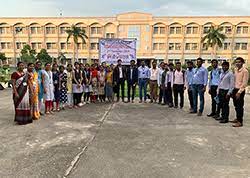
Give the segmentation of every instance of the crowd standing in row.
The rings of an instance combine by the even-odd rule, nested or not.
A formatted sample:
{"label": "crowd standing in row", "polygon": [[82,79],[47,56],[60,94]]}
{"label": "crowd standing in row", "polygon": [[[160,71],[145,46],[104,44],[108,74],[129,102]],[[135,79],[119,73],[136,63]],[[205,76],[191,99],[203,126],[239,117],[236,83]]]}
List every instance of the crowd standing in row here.
{"label": "crowd standing in row", "polygon": [[[15,121],[19,124],[26,124],[38,119],[43,115],[42,108],[43,102],[45,106],[45,115],[53,114],[56,111],[65,110],[66,107],[70,109],[82,107],[85,104],[100,102],[114,102],[114,94],[116,94],[118,103],[122,98],[122,102],[130,103],[135,101],[136,90],[136,86],[139,85],[139,103],[146,102],[149,98],[151,103],[156,103],[176,108],[180,107],[182,109],[184,106],[184,91],[187,90],[190,107],[190,113],[202,116],[204,109],[204,94],[208,87],[211,96],[212,104],[212,110],[208,117],[213,117],[221,123],[225,123],[229,122],[229,102],[232,97],[236,112],[236,119],[232,121],[235,127],[239,127],[243,126],[244,101],[245,91],[249,76],[248,71],[244,66],[244,58],[238,57],[235,61],[236,68],[234,72],[230,71],[230,66],[228,62],[222,62],[222,68],[218,68],[218,60],[212,60],[212,70],[209,74],[207,69],[202,65],[204,61],[200,58],[197,59],[196,68],[192,61],[187,61],[187,70],[182,69],[181,62],[167,64],[162,61],[158,67],[156,61],[152,61],[152,68],[147,67],[143,60],[138,68],[134,60],[132,60],[129,66],[122,66],[122,60],[118,60],[117,66],[112,65],[108,66],[104,62],[100,65],[96,62],[90,66],[89,64],[80,64],[76,61],[73,67],[70,63],[67,67],[46,63],[42,69],[42,64],[39,60],[34,64],[30,62],[27,66],[27,70],[25,70],[25,64],[20,61],[17,65],[17,71],[12,74],[13,90],[13,97],[15,109]],[[127,82],[127,99],[125,102],[125,84]],[[150,89],[150,96],[147,95],[147,90],[148,84]],[[198,96],[200,105],[198,110]]]}

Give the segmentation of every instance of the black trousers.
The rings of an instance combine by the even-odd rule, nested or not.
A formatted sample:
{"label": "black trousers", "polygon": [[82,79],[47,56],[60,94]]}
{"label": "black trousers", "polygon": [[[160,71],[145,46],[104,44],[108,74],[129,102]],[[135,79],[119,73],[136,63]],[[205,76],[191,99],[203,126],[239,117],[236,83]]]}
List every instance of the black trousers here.
{"label": "black trousers", "polygon": [[192,108],[193,110],[193,93],[192,89],[188,89],[188,96],[191,110]]}
{"label": "black trousers", "polygon": [[216,102],[214,98],[217,96],[217,90],[218,86],[211,86],[210,91],[211,98],[212,104],[211,103],[212,110],[210,111],[214,114],[220,114],[220,107],[219,106]]}
{"label": "black trousers", "polygon": [[131,88],[132,90],[132,102],[134,100],[135,96],[136,85],[131,84],[133,83],[128,82],[128,89],[127,94],[128,100],[130,103],[131,93]]}
{"label": "black trousers", "polygon": [[244,107],[244,101],[245,91],[243,91],[240,95],[240,97],[237,101],[236,96],[236,95],[239,90],[240,89],[234,89],[233,92],[233,101],[235,108],[236,113],[236,117],[239,122],[243,124]]}
{"label": "black trousers", "polygon": [[219,109],[220,107],[222,111],[222,115],[221,115],[223,120],[227,120],[228,122],[229,118],[229,105],[230,97],[228,98],[226,97],[228,92],[228,90],[226,90],[220,89],[219,92],[218,96],[219,98]]}
{"label": "black trousers", "polygon": [[73,93],[73,99],[74,105],[79,105],[77,104],[81,103],[82,94],[84,93]]}
{"label": "black trousers", "polygon": [[184,84],[180,85],[174,84],[173,87],[174,97],[174,101],[175,107],[178,107],[178,96],[180,96],[180,107],[182,108],[184,105]]}
{"label": "black trousers", "polygon": [[120,89],[121,87],[122,100],[124,100],[124,92],[125,80],[123,79],[119,79],[117,83],[117,100],[121,99],[120,98]]}
{"label": "black trousers", "polygon": [[160,90],[159,95],[159,103],[161,103],[164,95],[163,94],[164,92],[161,86],[159,89]]}
{"label": "black trousers", "polygon": [[166,92],[167,101],[169,105],[173,105],[173,96],[172,91],[171,82],[168,82]]}

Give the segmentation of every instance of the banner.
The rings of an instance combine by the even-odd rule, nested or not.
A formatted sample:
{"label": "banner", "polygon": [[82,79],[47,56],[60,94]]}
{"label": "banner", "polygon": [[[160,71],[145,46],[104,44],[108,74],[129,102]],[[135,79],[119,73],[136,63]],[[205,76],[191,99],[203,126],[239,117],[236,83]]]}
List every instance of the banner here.
{"label": "banner", "polygon": [[135,60],[136,62],[136,39],[100,39],[99,44],[99,61],[101,62],[105,62],[108,64],[117,64],[118,59],[121,59],[123,65],[129,65],[131,60]]}

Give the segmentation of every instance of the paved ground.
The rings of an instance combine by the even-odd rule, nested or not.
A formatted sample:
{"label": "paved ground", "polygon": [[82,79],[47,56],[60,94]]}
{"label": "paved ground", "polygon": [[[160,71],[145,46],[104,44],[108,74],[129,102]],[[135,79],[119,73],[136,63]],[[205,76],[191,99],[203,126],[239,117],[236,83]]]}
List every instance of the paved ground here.
{"label": "paved ground", "polygon": [[[198,117],[187,114],[187,107],[182,110],[171,109],[154,104],[129,104],[117,103],[113,105],[105,104],[98,104],[85,106],[81,109],[61,112],[53,116],[36,121],[32,124],[25,126],[17,126],[13,124],[13,109],[10,91],[0,91],[0,177],[63,177],[78,178],[87,177],[100,178],[105,177],[109,178],[126,177],[174,177],[178,178],[185,177],[250,177],[250,135],[249,106],[250,96],[246,100],[246,112],[245,127],[237,129],[231,128],[231,124],[219,125],[215,120],[205,117]],[[209,101],[206,108],[207,114],[209,106]],[[232,109],[232,120],[234,115],[234,110]]]}

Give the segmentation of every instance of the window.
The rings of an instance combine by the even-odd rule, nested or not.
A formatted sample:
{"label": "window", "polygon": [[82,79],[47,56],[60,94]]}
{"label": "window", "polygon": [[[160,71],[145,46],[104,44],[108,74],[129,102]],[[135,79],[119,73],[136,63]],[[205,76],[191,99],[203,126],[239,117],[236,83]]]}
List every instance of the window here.
{"label": "window", "polygon": [[46,43],[46,46],[47,50],[56,49],[56,43]]}
{"label": "window", "polygon": [[30,27],[30,33],[33,34],[40,34],[41,32],[41,27]]}
{"label": "window", "polygon": [[60,43],[60,49],[62,50],[66,50],[66,43]]}
{"label": "window", "polygon": [[0,34],[5,34],[6,32],[6,28],[4,27],[0,27]]}
{"label": "window", "polygon": [[70,29],[70,27],[60,27],[60,34],[66,34],[66,30]]}
{"label": "window", "polygon": [[170,34],[175,34],[175,27],[170,27]]}
{"label": "window", "polygon": [[176,34],[181,34],[181,27],[176,27]]}
{"label": "window", "polygon": [[153,35],[154,34],[158,34],[159,28],[160,27],[154,27]]}
{"label": "window", "polygon": [[193,34],[198,34],[198,27],[193,27]]}
{"label": "window", "polygon": [[198,48],[198,44],[196,43],[192,43],[192,48],[190,49],[195,50],[199,49]]}
{"label": "window", "polygon": [[224,26],[226,27],[222,27],[224,28],[224,32],[227,34],[230,34],[232,31],[232,27],[230,26]]}
{"label": "window", "polygon": [[203,28],[203,33],[205,34],[209,32],[207,31],[209,31],[211,27],[209,26],[207,26]]}
{"label": "window", "polygon": [[6,49],[6,43],[5,42],[1,42],[1,49]]}
{"label": "window", "polygon": [[248,28],[249,27],[245,26],[243,28],[243,34],[247,34],[248,32]]}
{"label": "window", "polygon": [[128,38],[132,38],[136,39],[136,43],[137,49],[140,49],[141,35],[141,30],[140,25],[132,25],[128,27]]}
{"label": "window", "polygon": [[207,44],[205,43],[203,43],[202,46],[202,50],[204,51],[208,50]]}
{"label": "window", "polygon": [[241,50],[247,50],[247,43],[242,43],[241,46]]}
{"label": "window", "polygon": [[169,50],[181,50],[181,43],[169,43]]}
{"label": "window", "polygon": [[186,43],[185,48],[185,50],[190,50],[191,48],[191,43]]}
{"label": "window", "polygon": [[237,27],[236,32],[237,34],[241,34],[241,27]]}
{"label": "window", "polygon": [[91,34],[101,34],[102,32],[101,27],[91,27]]}
{"label": "window", "polygon": [[16,49],[22,49],[24,45],[25,47],[26,43],[24,42],[16,42]]}
{"label": "window", "polygon": [[31,47],[32,49],[36,49],[36,43],[31,43]]}
{"label": "window", "polygon": [[115,38],[115,34],[113,33],[106,33],[106,38]]}
{"label": "window", "polygon": [[187,27],[186,35],[187,34],[192,34],[192,27]]}
{"label": "window", "polygon": [[230,48],[230,43],[224,43],[223,46],[223,50],[229,50]]}
{"label": "window", "polygon": [[159,43],[159,50],[164,50],[165,48],[165,44],[163,43]]}
{"label": "window", "polygon": [[56,28],[54,27],[46,27],[46,34],[55,34],[56,32]]}
{"label": "window", "polygon": [[158,43],[153,43],[153,50],[157,50],[158,48]]}
{"label": "window", "polygon": [[86,49],[86,44],[80,43],[78,43],[77,46],[78,50],[82,50]]}
{"label": "window", "polygon": [[185,50],[197,50],[198,48],[198,43],[186,43]]}
{"label": "window", "polygon": [[160,34],[165,34],[166,32],[166,28],[164,27],[160,27]]}
{"label": "window", "polygon": [[240,43],[236,43],[235,46],[235,50],[240,50]]}
{"label": "window", "polygon": [[97,43],[91,43],[91,47],[90,45],[91,50],[98,50],[99,48],[99,44]]}

